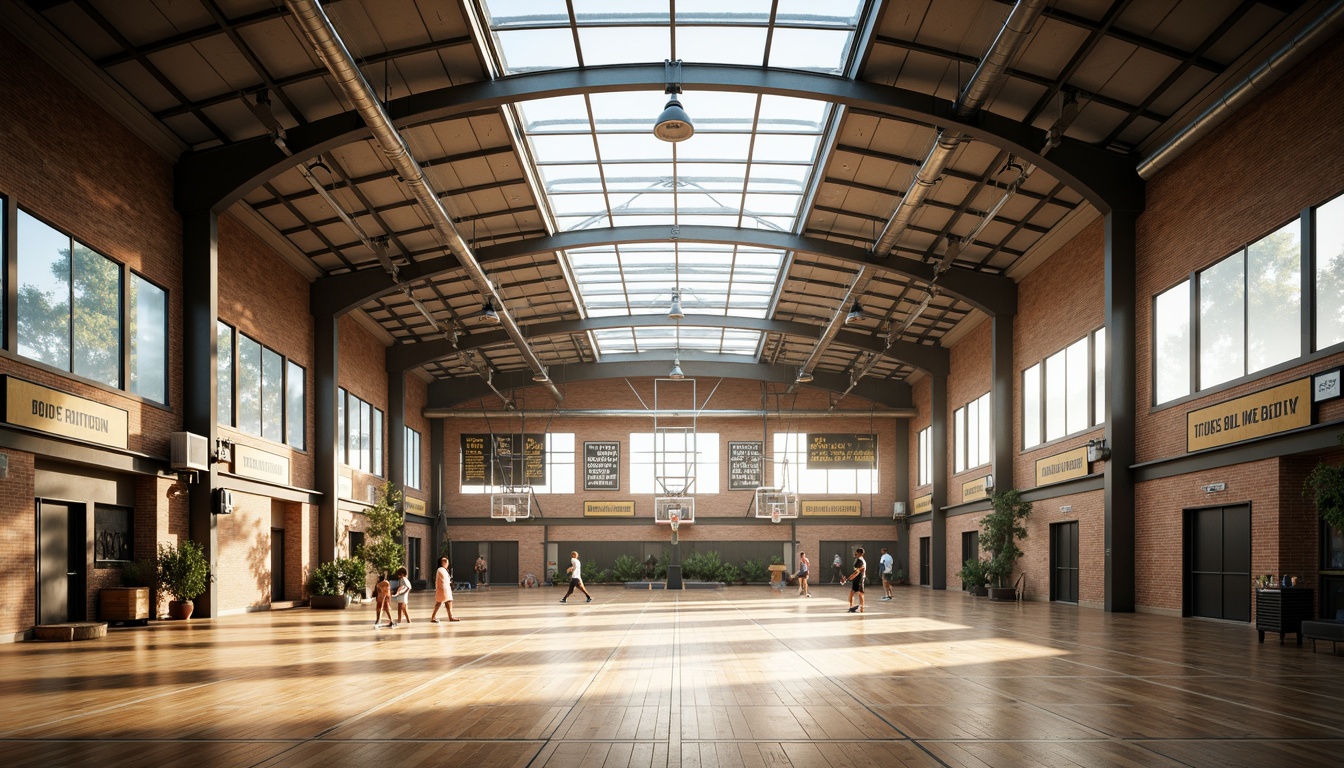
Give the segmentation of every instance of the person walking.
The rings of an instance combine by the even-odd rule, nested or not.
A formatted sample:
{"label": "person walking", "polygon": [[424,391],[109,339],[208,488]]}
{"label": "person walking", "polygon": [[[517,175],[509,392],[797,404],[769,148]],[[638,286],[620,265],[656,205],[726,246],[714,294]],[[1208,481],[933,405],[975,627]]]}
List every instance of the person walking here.
{"label": "person walking", "polygon": [[438,624],[437,614],[441,605],[446,608],[447,621],[456,622],[461,620],[453,616],[452,607],[453,598],[451,584],[451,573],[449,569],[449,558],[441,556],[435,579],[435,603],[429,622]]}
{"label": "person walking", "polygon": [[833,571],[831,584],[836,582],[844,583],[843,565],[843,561],[840,554],[836,553],[833,558],[832,566]]}
{"label": "person walking", "polygon": [[893,599],[893,576],[894,560],[886,548],[881,548],[880,567],[881,578],[884,591],[884,596],[880,599],[884,601],[889,601]]}
{"label": "person walking", "polygon": [[592,602],[592,596],[587,591],[582,582],[581,575],[581,563],[578,557],[577,551],[571,551],[571,564],[567,570],[570,575],[570,582],[569,589],[565,596],[561,599],[560,603],[566,603],[568,598],[576,588],[583,592],[587,599],[586,602]]}
{"label": "person walking", "polygon": [[[852,573],[841,582],[848,580],[851,584],[851,592],[849,598],[850,605],[848,612],[852,613],[859,612],[864,612],[864,581],[866,574],[866,561],[864,557],[864,549],[860,547],[855,550],[856,557]],[[858,606],[854,605],[855,594],[858,596]]]}
{"label": "person walking", "polygon": [[808,580],[810,572],[810,561],[803,551],[799,551],[799,568],[797,573],[798,585],[798,593],[800,596],[811,597],[808,585]]}
{"label": "person walking", "polygon": [[374,588],[375,602],[375,617],[374,628],[379,629],[382,615],[386,614],[389,627],[393,626],[393,621],[389,606],[391,587],[387,574],[383,573]]}
{"label": "person walking", "polygon": [[475,582],[476,586],[488,585],[487,576],[487,563],[483,556],[478,555],[477,559],[474,566]]}
{"label": "person walking", "polygon": [[406,625],[411,623],[408,610],[408,598],[411,591],[411,585],[406,567],[400,567],[395,574],[395,589],[392,593],[391,600],[397,607],[397,619],[389,623],[389,628],[395,628],[403,618]]}

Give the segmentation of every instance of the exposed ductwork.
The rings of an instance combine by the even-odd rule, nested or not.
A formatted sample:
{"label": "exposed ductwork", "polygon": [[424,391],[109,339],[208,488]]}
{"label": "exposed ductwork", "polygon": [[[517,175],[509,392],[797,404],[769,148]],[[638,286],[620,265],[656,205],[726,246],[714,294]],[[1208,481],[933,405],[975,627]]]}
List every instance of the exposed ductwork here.
{"label": "exposed ductwork", "polygon": [[414,159],[406,143],[357,65],[317,0],[285,0],[286,6],[294,15],[308,40],[344,95],[364,120],[393,167],[426,213],[442,244],[456,256],[486,300],[494,304],[502,326],[534,373],[534,378],[544,384],[558,402],[564,397],[550,380],[545,366],[531,348],[519,327],[507,310],[503,298],[489,279],[466,241],[457,230],[418,162]]}
{"label": "exposed ductwork", "polygon": [[1202,139],[1253,98],[1267,91],[1269,87],[1310,53],[1334,36],[1344,25],[1344,0],[1338,0],[1246,78],[1228,90],[1213,104],[1180,132],[1139,163],[1138,174],[1143,179],[1149,179]]}
{"label": "exposed ductwork", "polygon": [[[1019,0],[1008,16],[999,34],[953,106],[958,117],[968,117],[980,108],[998,83],[1024,40],[1044,9],[1047,0]],[[965,137],[963,133],[943,129],[918,169],[910,186],[900,199],[895,210],[871,250],[876,257],[884,257],[891,251],[948,166],[955,151]]]}
{"label": "exposed ductwork", "polygon": [[809,355],[798,370],[798,380],[788,387],[787,392],[792,393],[799,383],[810,380],[813,371],[832,341],[845,324],[845,310],[870,281],[864,279],[865,269],[861,267],[842,300],[839,307],[823,331]]}

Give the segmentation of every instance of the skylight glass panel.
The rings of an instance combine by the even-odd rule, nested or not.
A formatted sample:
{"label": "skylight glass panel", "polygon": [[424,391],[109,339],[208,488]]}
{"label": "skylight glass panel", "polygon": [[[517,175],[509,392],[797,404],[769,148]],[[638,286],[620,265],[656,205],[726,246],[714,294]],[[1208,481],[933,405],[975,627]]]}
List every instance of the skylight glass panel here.
{"label": "skylight glass panel", "polygon": [[591,27],[579,26],[579,42],[584,65],[591,66],[643,63],[671,58],[671,30],[667,27],[642,27],[632,26],[610,27]]}
{"label": "skylight glass panel", "polygon": [[775,30],[770,52],[769,66],[773,67],[802,69],[830,73],[840,73],[844,66],[852,33],[846,30],[795,29],[780,27]]}
{"label": "skylight glass panel", "polygon": [[586,192],[602,192],[602,181],[599,166],[595,164],[583,165],[540,165],[538,169],[546,193]]}
{"label": "skylight glass panel", "polygon": [[607,132],[622,131],[645,133],[651,132],[662,105],[661,98],[650,99],[647,92],[621,92],[619,93],[596,93],[589,96],[593,118],[599,131]]}
{"label": "skylight glass panel", "polygon": [[831,112],[830,103],[815,100],[781,96],[765,95],[760,99],[759,120],[761,129],[770,132],[795,132],[818,133],[823,131]]}
{"label": "skylight glass panel", "polygon": [[525,132],[532,134],[556,132],[589,132],[591,128],[583,96],[567,96],[553,98],[528,101],[519,104],[518,109],[521,126]]}
{"label": "skylight glass panel", "polygon": [[767,32],[765,27],[716,26],[712,27],[678,27],[676,31],[677,56],[687,62],[719,64],[752,65],[760,66],[764,63]]}
{"label": "skylight glass panel", "polygon": [[[721,23],[730,20],[740,23],[752,23],[763,24],[768,22],[772,4],[771,0],[735,0],[730,4],[720,0],[678,0],[676,9],[678,22],[683,24],[692,21],[704,22],[713,21]],[[816,6],[816,0],[809,0],[806,4]],[[731,8],[731,13],[724,12],[726,8]]]}
{"label": "skylight glass panel", "polygon": [[522,24],[551,23],[568,23],[568,11],[565,0],[494,0],[484,4],[492,27],[498,27]]}
{"label": "skylight glass panel", "polygon": [[863,4],[862,0],[826,0],[822,3],[815,0],[778,0],[777,9],[777,22],[782,24],[793,23],[816,25],[857,26],[859,13]]}
{"label": "skylight glass panel", "polygon": [[639,0],[635,2],[628,0],[573,0],[573,6],[576,19],[580,25],[591,23],[610,23],[616,21],[627,23],[660,23],[666,25],[669,20],[669,4],[667,0]]}
{"label": "skylight glass panel", "polygon": [[531,136],[530,140],[535,160],[539,163],[570,163],[587,161],[591,162],[597,159],[591,136],[587,134],[575,135],[551,135],[544,134]]}
{"label": "skylight glass panel", "polygon": [[567,28],[551,28],[547,29],[500,30],[495,33],[504,70],[512,74],[525,72],[578,66],[578,61],[571,31]]}

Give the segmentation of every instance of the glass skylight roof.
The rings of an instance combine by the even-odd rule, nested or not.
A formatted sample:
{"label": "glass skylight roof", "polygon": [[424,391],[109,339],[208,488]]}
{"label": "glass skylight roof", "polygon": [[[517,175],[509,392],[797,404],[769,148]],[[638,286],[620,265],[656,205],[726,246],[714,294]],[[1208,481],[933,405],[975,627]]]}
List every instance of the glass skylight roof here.
{"label": "glass skylight roof", "polygon": [[[838,117],[831,103],[753,93],[698,91],[691,87],[680,97],[695,126],[695,136],[674,145],[653,137],[653,124],[668,98],[659,91],[597,93],[523,102],[512,107],[556,231],[633,226],[721,226],[796,232],[818,166],[822,140]],[[480,0],[481,17],[489,32],[498,69],[503,75],[582,66],[660,63],[667,58],[696,63],[781,67],[841,75],[852,63],[857,32],[867,0],[676,0],[674,13],[669,0]],[[765,318],[786,261],[784,252],[679,241],[565,252],[585,317],[666,313],[673,289],[680,290],[686,313]],[[594,332],[592,336],[599,353],[626,353],[677,347],[729,354],[756,354],[761,337],[757,331],[662,327]]]}

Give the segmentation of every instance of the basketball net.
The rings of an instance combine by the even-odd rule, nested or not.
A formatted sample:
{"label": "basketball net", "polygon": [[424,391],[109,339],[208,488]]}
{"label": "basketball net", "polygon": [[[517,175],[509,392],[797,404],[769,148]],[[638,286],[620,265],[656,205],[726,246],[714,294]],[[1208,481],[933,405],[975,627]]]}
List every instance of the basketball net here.
{"label": "basketball net", "polygon": [[781,520],[781,514],[779,508],[774,508],[776,509],[772,509],[770,518],[772,522],[778,524]]}
{"label": "basketball net", "polygon": [[670,515],[670,526],[672,531],[677,531],[679,527],[680,521],[680,516],[677,512]]}

